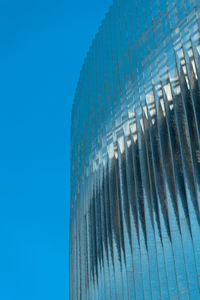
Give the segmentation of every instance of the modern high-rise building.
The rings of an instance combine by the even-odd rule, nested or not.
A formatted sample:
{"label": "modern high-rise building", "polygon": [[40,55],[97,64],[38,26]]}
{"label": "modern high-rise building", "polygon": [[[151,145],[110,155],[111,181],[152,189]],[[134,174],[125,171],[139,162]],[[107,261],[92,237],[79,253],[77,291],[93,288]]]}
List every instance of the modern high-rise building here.
{"label": "modern high-rise building", "polygon": [[71,133],[71,204],[70,237],[70,300],[102,300],[111,299],[137,300],[200,299],[200,107],[200,0],[114,0],[94,39],[84,62],[75,94],[72,116]]}

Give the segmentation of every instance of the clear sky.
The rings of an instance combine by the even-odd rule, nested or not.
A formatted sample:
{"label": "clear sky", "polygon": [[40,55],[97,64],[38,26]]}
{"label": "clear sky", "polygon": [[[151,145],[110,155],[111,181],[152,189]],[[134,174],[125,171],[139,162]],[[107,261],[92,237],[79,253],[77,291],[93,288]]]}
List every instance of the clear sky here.
{"label": "clear sky", "polygon": [[70,179],[69,175],[70,161],[70,119],[73,97],[80,69],[86,53],[100,22],[112,1],[110,0],[79,0],[75,1],[63,0],[0,0],[0,300],[52,300],[61,300],[68,299],[68,246],[70,191]]}

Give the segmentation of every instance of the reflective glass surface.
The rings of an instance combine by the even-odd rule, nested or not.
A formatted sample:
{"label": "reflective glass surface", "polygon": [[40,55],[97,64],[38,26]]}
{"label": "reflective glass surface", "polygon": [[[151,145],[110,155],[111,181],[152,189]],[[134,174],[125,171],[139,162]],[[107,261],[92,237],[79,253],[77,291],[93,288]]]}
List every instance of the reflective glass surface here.
{"label": "reflective glass surface", "polygon": [[107,299],[129,300],[136,299],[200,299],[200,106],[200,0],[115,0],[105,17],[94,39],[83,64],[74,99],[71,129],[71,204],[70,237],[70,299],[102,300]]}

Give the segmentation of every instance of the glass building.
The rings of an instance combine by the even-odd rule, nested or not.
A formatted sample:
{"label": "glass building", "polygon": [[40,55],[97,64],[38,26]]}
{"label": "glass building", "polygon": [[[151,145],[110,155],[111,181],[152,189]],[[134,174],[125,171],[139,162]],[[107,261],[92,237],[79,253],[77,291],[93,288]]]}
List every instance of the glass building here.
{"label": "glass building", "polygon": [[121,300],[156,299],[200,299],[200,116],[200,0],[114,0],[97,33],[85,58],[76,90],[72,113],[71,136],[71,209],[70,232],[70,300],[84,299],[93,300],[117,299]]}

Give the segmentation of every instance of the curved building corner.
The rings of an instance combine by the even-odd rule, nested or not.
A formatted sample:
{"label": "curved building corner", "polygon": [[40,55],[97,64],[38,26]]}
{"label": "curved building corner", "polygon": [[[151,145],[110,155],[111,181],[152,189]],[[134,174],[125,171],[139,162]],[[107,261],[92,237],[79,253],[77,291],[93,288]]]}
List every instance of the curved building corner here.
{"label": "curved building corner", "polygon": [[200,117],[200,0],[142,0],[114,0],[93,41],[83,65],[74,98],[71,127],[71,202],[70,237],[70,300],[88,299],[95,300],[117,299],[132,300],[146,299],[150,300],[187,299],[196,300],[200,299]]}

